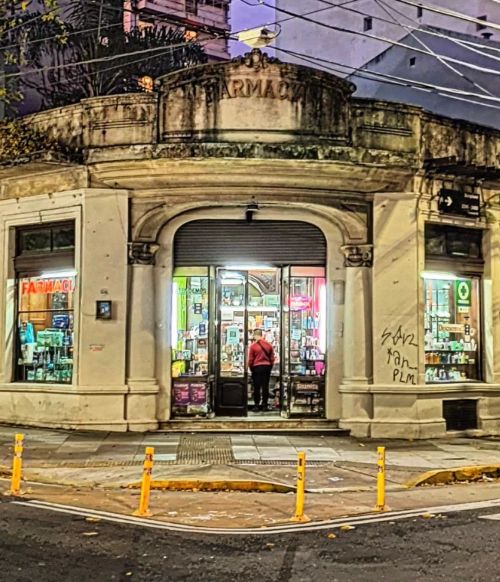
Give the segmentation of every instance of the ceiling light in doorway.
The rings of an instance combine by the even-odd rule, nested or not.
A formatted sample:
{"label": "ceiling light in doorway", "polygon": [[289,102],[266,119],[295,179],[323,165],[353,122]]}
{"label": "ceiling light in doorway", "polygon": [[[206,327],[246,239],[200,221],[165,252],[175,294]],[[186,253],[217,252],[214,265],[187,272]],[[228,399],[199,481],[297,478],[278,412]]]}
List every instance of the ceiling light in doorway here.
{"label": "ceiling light in doorway", "polygon": [[277,269],[269,265],[258,265],[248,264],[246,265],[242,264],[237,265],[233,265],[225,266],[224,268],[230,271],[274,271]]}

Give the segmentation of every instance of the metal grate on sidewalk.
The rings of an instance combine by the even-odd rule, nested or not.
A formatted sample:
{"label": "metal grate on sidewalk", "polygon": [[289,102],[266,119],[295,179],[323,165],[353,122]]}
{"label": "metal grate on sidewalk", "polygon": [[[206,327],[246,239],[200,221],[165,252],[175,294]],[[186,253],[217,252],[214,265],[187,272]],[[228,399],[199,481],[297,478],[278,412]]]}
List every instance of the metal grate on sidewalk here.
{"label": "metal grate on sidewalk", "polygon": [[176,464],[185,465],[193,464],[197,465],[202,464],[229,464],[234,462],[234,458],[231,439],[229,435],[210,435],[195,434],[191,435],[181,435],[177,449]]}

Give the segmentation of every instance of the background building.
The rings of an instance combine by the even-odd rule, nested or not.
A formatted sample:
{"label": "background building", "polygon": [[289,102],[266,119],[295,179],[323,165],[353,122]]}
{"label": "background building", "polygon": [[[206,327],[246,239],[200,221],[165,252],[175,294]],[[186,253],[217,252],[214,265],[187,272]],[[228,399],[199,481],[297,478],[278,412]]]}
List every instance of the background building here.
{"label": "background building", "polygon": [[202,42],[207,54],[211,60],[223,60],[229,58],[228,43],[227,37],[230,30],[230,6],[231,0],[124,0],[124,27],[126,31],[136,28],[142,29],[155,26],[173,26],[180,27],[185,30],[187,38],[195,38]]}
{"label": "background building", "polygon": [[[276,0],[276,19],[287,18],[281,25],[281,32],[276,41],[277,56],[328,70],[339,76],[350,78],[358,87],[358,95],[404,102],[422,106],[430,111],[498,127],[498,117],[495,113],[500,95],[498,88],[499,63],[498,55],[500,28],[500,5],[489,0],[481,0],[459,3],[453,0],[430,0],[422,3],[393,0],[361,0],[354,2],[341,2],[337,0]],[[451,12],[460,13],[452,17]]]}

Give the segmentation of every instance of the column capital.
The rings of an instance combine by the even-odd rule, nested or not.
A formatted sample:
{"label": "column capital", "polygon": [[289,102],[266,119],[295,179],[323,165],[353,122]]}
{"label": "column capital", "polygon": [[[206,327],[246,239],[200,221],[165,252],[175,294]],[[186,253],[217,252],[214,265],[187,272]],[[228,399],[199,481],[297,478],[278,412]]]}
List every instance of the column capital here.
{"label": "column capital", "polygon": [[158,244],[149,242],[138,241],[128,242],[128,254],[129,264],[134,265],[153,265],[156,252],[157,252],[160,247]]}
{"label": "column capital", "polygon": [[372,267],[373,259],[373,245],[369,244],[354,244],[350,245],[345,245],[340,248],[344,254],[344,267]]}

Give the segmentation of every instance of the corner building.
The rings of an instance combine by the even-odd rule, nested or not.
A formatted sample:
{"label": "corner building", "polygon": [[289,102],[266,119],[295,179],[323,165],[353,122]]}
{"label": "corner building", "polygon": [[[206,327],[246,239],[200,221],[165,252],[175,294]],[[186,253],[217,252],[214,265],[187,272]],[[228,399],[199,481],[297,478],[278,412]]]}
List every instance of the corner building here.
{"label": "corner building", "polygon": [[[416,107],[354,98],[354,85],[324,72],[276,61],[255,50],[242,58],[174,73],[161,79],[158,93],[96,98],[29,117],[29,123],[83,154],[83,162],[37,160],[0,169],[1,305],[0,421],[55,427],[140,431],[183,427],[215,430],[229,426],[346,428],[359,437],[435,438],[451,434],[496,434],[500,433],[500,313],[495,307],[500,302],[500,132],[432,115]],[[271,376],[271,411],[252,414],[251,386],[246,360],[251,333],[259,327],[278,355]]]}

